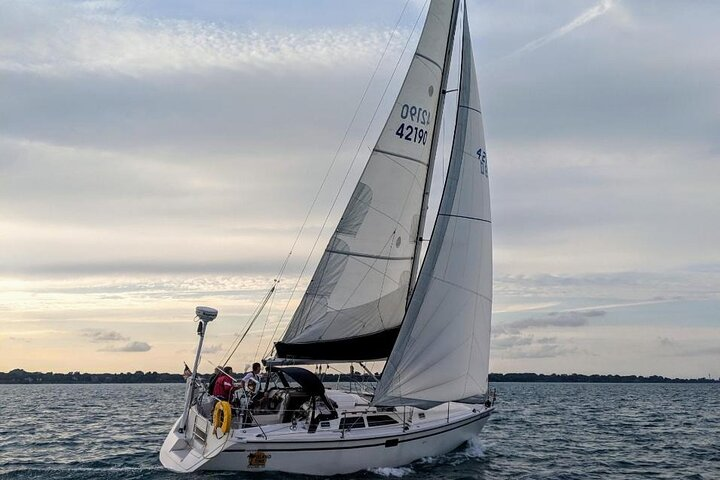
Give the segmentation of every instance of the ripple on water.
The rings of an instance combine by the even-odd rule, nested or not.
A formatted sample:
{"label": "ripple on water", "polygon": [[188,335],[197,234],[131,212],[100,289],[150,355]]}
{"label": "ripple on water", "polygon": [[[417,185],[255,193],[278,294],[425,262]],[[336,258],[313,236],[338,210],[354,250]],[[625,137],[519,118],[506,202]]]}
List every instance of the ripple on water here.
{"label": "ripple on water", "polygon": [[[638,478],[677,479],[720,479],[720,385],[584,384],[498,384],[498,414],[493,416],[480,436],[447,455],[424,458],[407,467],[360,472],[343,478],[464,479],[615,479]],[[259,478],[254,475],[213,472],[179,477],[163,469],[158,462],[158,450],[172,422],[180,414],[183,385],[5,385],[0,387],[0,474],[3,479],[185,479],[228,479]],[[288,478],[281,474],[264,474],[261,478],[270,480]]]}

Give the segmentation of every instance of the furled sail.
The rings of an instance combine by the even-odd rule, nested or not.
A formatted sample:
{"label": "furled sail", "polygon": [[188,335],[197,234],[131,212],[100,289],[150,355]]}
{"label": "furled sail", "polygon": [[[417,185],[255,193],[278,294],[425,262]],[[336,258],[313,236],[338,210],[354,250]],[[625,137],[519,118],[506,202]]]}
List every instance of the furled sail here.
{"label": "furled sail", "polygon": [[281,341],[275,344],[277,358],[300,360],[358,360],[384,358],[388,356],[395,341],[405,310],[424,186],[433,148],[438,113],[442,106],[442,90],[445,86],[460,0],[432,0],[417,48],[393,108],[339,223],[326,248],[310,283]]}
{"label": "furled sail", "polygon": [[373,405],[413,405],[426,407],[449,401],[479,402],[487,390],[492,287],[491,229],[488,169],[476,75],[468,26],[465,18],[463,34],[461,75],[456,126],[448,172],[437,219],[420,274],[396,343],[376,390]]}

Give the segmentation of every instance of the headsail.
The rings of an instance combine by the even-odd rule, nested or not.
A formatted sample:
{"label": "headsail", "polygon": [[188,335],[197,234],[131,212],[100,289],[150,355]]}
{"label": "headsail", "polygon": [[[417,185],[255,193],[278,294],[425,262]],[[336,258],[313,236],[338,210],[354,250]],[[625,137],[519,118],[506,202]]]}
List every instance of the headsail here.
{"label": "headsail", "polygon": [[490,205],[487,162],[477,82],[468,24],[465,16],[462,45],[462,60],[458,110],[449,169],[437,219],[420,274],[396,343],[377,388],[373,404],[430,406],[448,401],[478,401],[487,390],[492,286],[492,275]]}
{"label": "headsail", "polygon": [[460,0],[432,0],[415,54],[392,111],[339,223],[327,246],[310,284],[281,341],[276,344],[276,357],[306,360],[367,360],[387,357],[395,341],[405,310],[423,193],[438,121],[437,115],[441,107]]}

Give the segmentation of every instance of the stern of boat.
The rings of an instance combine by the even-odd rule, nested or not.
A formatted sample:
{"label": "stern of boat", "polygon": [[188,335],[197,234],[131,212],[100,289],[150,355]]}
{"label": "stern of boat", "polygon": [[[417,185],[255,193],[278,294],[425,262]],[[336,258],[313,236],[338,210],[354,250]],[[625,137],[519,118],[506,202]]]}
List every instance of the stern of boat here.
{"label": "stern of boat", "polygon": [[197,470],[216,456],[225,448],[232,433],[232,430],[224,434],[218,429],[214,429],[212,422],[198,413],[197,409],[193,406],[189,411],[186,430],[181,429],[182,417],[176,421],[161,447],[159,458],[164,467],[178,473],[189,473]]}

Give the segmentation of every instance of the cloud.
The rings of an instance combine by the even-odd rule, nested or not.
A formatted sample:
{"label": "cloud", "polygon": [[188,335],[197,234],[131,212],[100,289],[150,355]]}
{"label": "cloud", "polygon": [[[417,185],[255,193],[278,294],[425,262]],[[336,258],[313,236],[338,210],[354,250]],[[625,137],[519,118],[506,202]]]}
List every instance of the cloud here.
{"label": "cloud", "polygon": [[572,347],[546,344],[547,345],[539,345],[524,349],[511,350],[506,352],[502,355],[505,358],[512,358],[517,359],[528,358],[553,358],[578,353],[579,351],[576,347]]}
{"label": "cloud", "polygon": [[358,28],[331,29],[324,28],[277,32],[232,29],[217,23],[167,18],[145,18],[111,10],[81,8],[70,2],[13,3],[4,7],[5,23],[22,22],[26,29],[3,28],[3,48],[0,57],[0,69],[15,72],[31,72],[46,75],[69,75],[81,72],[120,74],[138,77],[148,74],[164,75],[173,72],[185,71],[195,73],[208,70],[236,70],[264,68],[299,68],[305,70],[319,66],[330,66],[348,58],[375,57],[387,42],[390,34],[386,29]]}
{"label": "cloud", "polygon": [[93,342],[120,341],[129,340],[129,337],[123,335],[116,331],[111,330],[99,329],[86,329],[82,335],[88,338]]}
{"label": "cloud", "polygon": [[20,342],[25,343],[31,343],[31,340],[27,338],[11,336],[9,336],[6,338],[10,341]]}
{"label": "cloud", "polygon": [[[685,345],[674,343],[671,351],[664,350],[664,355],[668,356],[687,357],[696,357],[720,355],[720,346],[698,346],[693,348],[689,348]],[[662,346],[667,348],[667,344]]]}
{"label": "cloud", "polygon": [[[214,353],[218,353],[224,351],[222,344],[210,344],[212,345],[203,346],[202,352],[210,354]],[[195,349],[193,349],[194,353]]]}
{"label": "cloud", "polygon": [[528,43],[507,56],[506,58],[514,57],[537,49],[552,41],[562,37],[568,34],[598,17],[608,12],[613,5],[613,0],[601,0],[598,4],[585,11],[568,23],[547,34]]}
{"label": "cloud", "polygon": [[686,352],[688,356],[689,355],[693,356],[700,355],[720,355],[720,346],[713,346],[715,347],[711,347],[701,348],[690,352]]}
{"label": "cloud", "polygon": [[139,341],[133,341],[126,344],[118,346],[109,346],[99,350],[103,352],[145,352],[150,351],[152,347],[148,343]]}
{"label": "cloud", "polygon": [[581,352],[578,348],[568,344],[568,338],[563,339],[562,343],[555,337],[543,337],[537,338],[532,335],[522,335],[513,333],[509,334],[494,331],[491,343],[492,355],[499,358],[510,359],[537,358],[550,358],[568,355]]}
{"label": "cloud", "polygon": [[[105,343],[106,345],[98,350],[101,352],[147,352],[152,348],[150,344],[140,341],[128,341],[130,338],[116,331],[104,329],[85,329],[82,335],[96,343]],[[118,342],[127,342],[122,344]]]}
{"label": "cloud", "polygon": [[522,309],[504,309],[505,297],[524,301],[520,306],[527,303],[540,305],[555,302],[555,309],[559,311],[557,299],[581,299],[585,306],[570,311],[622,309],[693,300],[702,300],[720,298],[720,274],[711,267],[700,267],[691,266],[655,271],[633,271],[577,274],[499,275],[495,277],[495,288],[496,296],[501,303],[496,303],[499,311],[520,311]]}
{"label": "cloud", "polygon": [[504,333],[518,333],[524,330],[531,329],[555,327],[558,328],[571,328],[580,327],[588,324],[590,319],[604,316],[607,313],[603,310],[592,310],[588,311],[552,312],[543,317],[532,317],[500,324],[493,330],[499,334]]}
{"label": "cloud", "polygon": [[508,335],[506,336],[499,336],[491,341],[491,347],[499,349],[510,348],[520,346],[529,345],[533,343],[533,336],[513,335]]}

